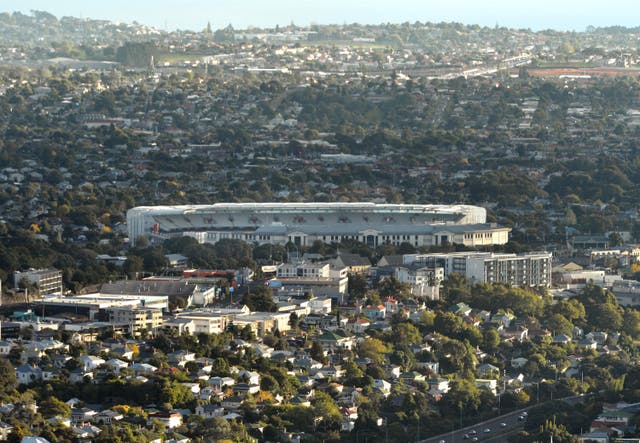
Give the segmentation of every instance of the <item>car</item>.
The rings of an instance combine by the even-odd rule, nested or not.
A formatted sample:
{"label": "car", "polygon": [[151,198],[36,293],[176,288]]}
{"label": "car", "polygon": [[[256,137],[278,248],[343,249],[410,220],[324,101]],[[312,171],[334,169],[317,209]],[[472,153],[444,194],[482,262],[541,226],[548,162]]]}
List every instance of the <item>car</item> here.
{"label": "car", "polygon": [[475,430],[472,430],[468,433],[471,435],[476,435],[477,433],[478,432],[474,429]]}
{"label": "car", "polygon": [[465,439],[469,439],[470,438],[469,434],[464,434],[463,438]]}
{"label": "car", "polygon": [[439,440],[439,443],[446,443],[446,441],[444,440]]}
{"label": "car", "polygon": [[528,417],[528,412],[524,411],[521,415],[525,417],[525,418]]}
{"label": "car", "polygon": [[491,429],[489,428],[485,428],[483,432],[486,433],[490,433],[491,431]]}
{"label": "car", "polygon": [[501,424],[500,422],[500,427],[501,427],[503,428],[507,426],[507,424],[503,422]]}
{"label": "car", "polygon": [[478,437],[473,437],[472,441],[476,442],[477,440],[478,442]]}
{"label": "car", "polygon": [[523,421],[527,418],[523,415],[519,415],[521,416],[518,416],[518,419],[519,421]]}

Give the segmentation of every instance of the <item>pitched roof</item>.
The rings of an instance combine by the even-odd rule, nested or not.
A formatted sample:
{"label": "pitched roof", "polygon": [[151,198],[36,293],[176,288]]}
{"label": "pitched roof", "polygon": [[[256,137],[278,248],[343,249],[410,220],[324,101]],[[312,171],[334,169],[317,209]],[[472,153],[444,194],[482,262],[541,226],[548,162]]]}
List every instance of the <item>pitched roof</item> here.
{"label": "pitched roof", "polygon": [[353,266],[371,266],[370,260],[366,257],[355,254],[340,252],[337,258],[346,266],[352,267]]}

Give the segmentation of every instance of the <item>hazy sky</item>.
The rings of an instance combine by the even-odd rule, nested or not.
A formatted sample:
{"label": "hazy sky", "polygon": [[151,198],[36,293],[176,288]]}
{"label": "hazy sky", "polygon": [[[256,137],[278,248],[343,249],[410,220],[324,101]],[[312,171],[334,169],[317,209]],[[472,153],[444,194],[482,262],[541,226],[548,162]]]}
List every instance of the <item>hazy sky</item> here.
{"label": "hazy sky", "polygon": [[230,24],[237,28],[244,28],[248,26],[271,27],[293,22],[298,25],[321,24],[406,22],[427,21],[435,22],[450,21],[491,26],[497,25],[520,28],[574,30],[581,31],[590,25],[598,26],[619,25],[634,27],[640,25],[640,2],[636,0],[401,0],[238,0],[110,0],[106,1],[78,0],[0,0],[0,12],[40,10],[48,11],[59,17],[67,15],[127,22],[135,21],[165,29],[203,29],[209,20],[214,30]]}

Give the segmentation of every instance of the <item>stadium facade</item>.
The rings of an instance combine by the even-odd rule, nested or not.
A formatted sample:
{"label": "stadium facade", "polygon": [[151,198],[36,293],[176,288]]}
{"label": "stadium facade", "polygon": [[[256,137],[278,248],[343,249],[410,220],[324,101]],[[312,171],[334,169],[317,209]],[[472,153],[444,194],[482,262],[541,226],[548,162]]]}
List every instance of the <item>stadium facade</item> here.
{"label": "stadium facade", "polygon": [[132,208],[127,213],[128,234],[132,245],[141,237],[146,237],[153,243],[179,236],[192,236],[202,243],[215,243],[223,239],[237,239],[256,244],[285,244],[290,242],[300,246],[309,246],[318,240],[327,243],[336,243],[346,240],[356,240],[373,247],[385,244],[409,243],[415,246],[435,246],[455,243],[470,246],[488,246],[508,243],[510,229],[486,222],[486,210],[481,207],[466,205],[434,205],[378,204],[366,203],[219,203],[210,205],[146,206]]}

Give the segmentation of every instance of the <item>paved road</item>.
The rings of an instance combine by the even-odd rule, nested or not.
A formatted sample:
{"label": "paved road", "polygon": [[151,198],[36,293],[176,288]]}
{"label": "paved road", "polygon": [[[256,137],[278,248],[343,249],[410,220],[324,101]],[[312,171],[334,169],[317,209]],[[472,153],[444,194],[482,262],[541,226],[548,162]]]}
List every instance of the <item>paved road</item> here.
{"label": "paved road", "polygon": [[[507,436],[512,434],[522,429],[524,422],[517,419],[523,413],[520,411],[510,413],[470,426],[424,440],[420,443],[471,443],[473,437],[477,437],[478,441],[489,443],[499,443],[507,441]],[[467,440],[463,437],[468,434]],[[476,432],[475,436],[472,431]]]}
{"label": "paved road", "polygon": [[[502,443],[506,442],[509,436],[522,430],[525,422],[517,419],[523,412],[540,405],[533,405],[526,408],[522,409],[470,426],[465,427],[451,432],[420,441],[419,443],[471,443],[474,436],[478,438],[477,442],[490,443]],[[584,396],[575,396],[559,399],[573,405],[580,403],[593,396],[593,394],[589,394]],[[469,435],[468,439],[464,438],[465,434]],[[476,435],[471,434],[475,429]],[[490,432],[484,432],[487,428]],[[505,426],[501,426],[504,422]]]}

